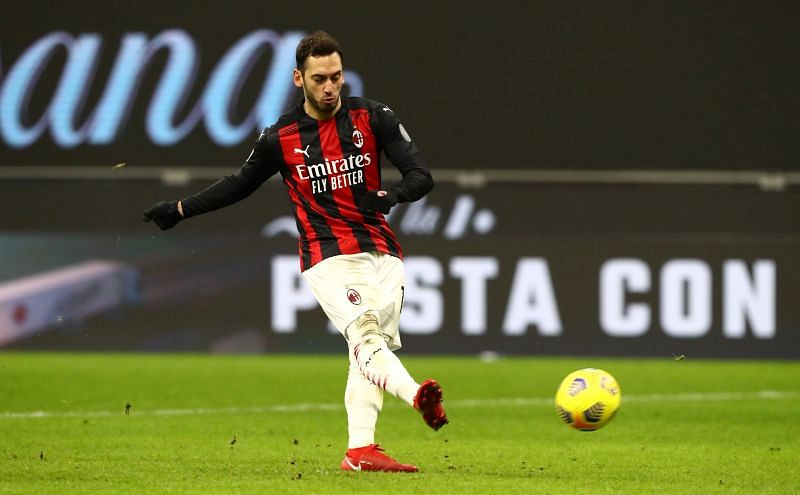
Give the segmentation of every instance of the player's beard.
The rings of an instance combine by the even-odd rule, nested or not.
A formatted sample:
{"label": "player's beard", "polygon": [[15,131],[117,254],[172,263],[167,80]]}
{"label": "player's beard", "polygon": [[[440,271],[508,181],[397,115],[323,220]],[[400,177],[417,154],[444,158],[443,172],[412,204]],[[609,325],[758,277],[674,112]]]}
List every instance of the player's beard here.
{"label": "player's beard", "polygon": [[305,93],[305,98],[308,103],[318,112],[323,114],[327,114],[333,112],[336,108],[339,102],[340,96],[337,96],[335,100],[331,103],[326,103],[320,100],[315,99],[312,94]]}

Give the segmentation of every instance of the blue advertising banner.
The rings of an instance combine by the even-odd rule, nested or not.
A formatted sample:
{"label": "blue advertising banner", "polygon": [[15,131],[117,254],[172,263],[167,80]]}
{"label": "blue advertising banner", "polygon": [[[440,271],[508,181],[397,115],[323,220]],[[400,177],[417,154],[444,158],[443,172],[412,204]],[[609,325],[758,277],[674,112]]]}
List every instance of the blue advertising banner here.
{"label": "blue advertising banner", "polygon": [[296,5],[272,1],[232,0],[221,5],[182,1],[111,2],[96,0],[61,2],[33,0],[5,6],[0,25],[0,164],[16,166],[110,166],[116,163],[161,166],[222,166],[243,160],[258,132],[299,99],[291,80],[296,42],[314,29],[328,29],[344,45],[346,91],[391,105],[436,168],[469,168],[800,170],[794,123],[800,109],[796,93],[800,78],[796,60],[800,38],[794,22],[799,12],[796,4],[772,2],[767,6],[662,2],[572,5],[549,2],[521,2],[499,6],[458,2],[405,2],[390,9],[363,2],[345,7],[315,0]]}

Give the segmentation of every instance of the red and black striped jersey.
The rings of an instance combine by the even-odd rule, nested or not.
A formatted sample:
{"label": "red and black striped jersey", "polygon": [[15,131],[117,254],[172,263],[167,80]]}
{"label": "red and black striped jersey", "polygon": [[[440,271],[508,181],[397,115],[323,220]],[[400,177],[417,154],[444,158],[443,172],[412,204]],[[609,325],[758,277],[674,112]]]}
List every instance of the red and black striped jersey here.
{"label": "red and black striped jersey", "polygon": [[433,181],[419,150],[393,111],[383,104],[360,97],[342,97],[342,105],[332,119],[316,120],[305,113],[302,103],[280,117],[276,123],[262,131],[245,163],[235,174],[227,176],[182,202],[184,213],[187,217],[224,207],[248,196],[273,175],[280,173],[292,205],[299,234],[299,251],[302,271],[322,260],[335,255],[374,251],[402,257],[401,247],[382,213],[361,210],[358,206],[366,191],[384,189],[381,184],[381,155],[385,154],[402,175],[402,180],[388,189],[399,202],[416,201],[433,189]]}

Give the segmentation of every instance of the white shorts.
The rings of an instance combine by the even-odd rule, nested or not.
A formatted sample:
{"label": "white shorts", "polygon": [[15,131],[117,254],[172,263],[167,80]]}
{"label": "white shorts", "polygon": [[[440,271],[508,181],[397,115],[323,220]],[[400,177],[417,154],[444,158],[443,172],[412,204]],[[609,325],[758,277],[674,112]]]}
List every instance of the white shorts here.
{"label": "white shorts", "polygon": [[367,311],[372,310],[377,314],[382,332],[389,348],[393,350],[400,348],[401,344],[398,328],[404,293],[404,274],[402,260],[396,257],[378,252],[366,252],[355,254],[333,256],[318,263],[303,272],[304,277],[324,312],[339,331],[348,340],[347,329],[357,318]]}

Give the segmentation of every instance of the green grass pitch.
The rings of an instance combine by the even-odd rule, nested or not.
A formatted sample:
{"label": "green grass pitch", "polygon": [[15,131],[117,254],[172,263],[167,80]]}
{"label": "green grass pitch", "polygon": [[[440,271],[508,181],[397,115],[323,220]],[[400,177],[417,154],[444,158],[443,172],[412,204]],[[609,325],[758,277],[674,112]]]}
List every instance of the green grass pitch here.
{"label": "green grass pitch", "polygon": [[[473,357],[403,357],[406,366],[419,381],[430,376],[441,381],[451,423],[437,433],[426,427],[416,412],[388,395],[378,425],[378,441],[398,460],[419,465],[420,474],[345,473],[338,470],[346,445],[346,419],[342,401],[347,365],[346,356],[241,356],[30,353],[0,352],[0,493],[383,493],[447,494],[488,493],[659,493],[799,493],[800,479],[800,362],[784,362],[651,359],[577,358],[507,358],[488,363]],[[552,403],[559,381],[572,370],[589,366],[606,369],[619,380],[623,395],[622,407],[607,428],[594,432],[576,432],[559,422]]]}

